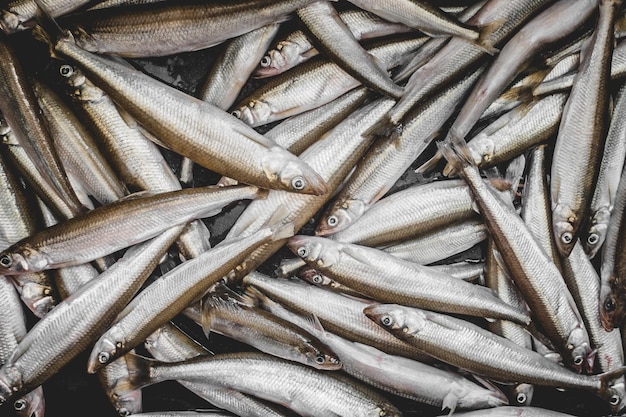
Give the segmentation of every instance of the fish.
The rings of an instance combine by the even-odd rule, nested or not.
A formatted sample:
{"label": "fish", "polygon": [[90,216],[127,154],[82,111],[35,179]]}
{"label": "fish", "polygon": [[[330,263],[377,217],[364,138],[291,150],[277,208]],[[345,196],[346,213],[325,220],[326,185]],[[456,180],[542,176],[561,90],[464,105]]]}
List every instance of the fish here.
{"label": "fish", "polygon": [[[120,62],[85,51],[76,45],[72,36],[56,41],[53,53],[65,57],[78,65],[86,76],[106,92],[117,105],[127,110],[129,115],[150,134],[150,138],[157,137],[160,143],[164,143],[172,150],[207,168],[245,183],[255,184],[261,187],[286,189],[291,191],[319,195],[327,192],[327,187],[317,173],[293,155],[255,131],[236,118],[208,103],[188,95]],[[38,36],[46,40],[46,33],[40,30]]]}
{"label": "fish", "polygon": [[64,0],[60,1],[54,0],[11,0],[0,12],[0,30],[7,35],[31,28],[35,23],[40,7],[44,7],[49,15],[53,17],[58,17],[71,12],[89,3],[91,0]]}
{"label": "fish", "polygon": [[543,408],[526,406],[522,407],[514,406],[505,406],[490,410],[485,410],[465,412],[455,414],[460,417],[535,417],[573,417],[572,415]]}
{"label": "fish", "polygon": [[440,271],[399,259],[378,249],[347,243],[339,243],[329,239],[302,235],[297,235],[289,239],[287,246],[291,251],[321,272],[338,282],[359,291],[366,297],[383,302],[394,303],[423,308],[436,311],[491,318],[499,318],[529,325],[530,319],[526,312],[512,307],[501,300],[490,290],[452,277]]}
{"label": "fish", "polygon": [[[564,108],[554,148],[551,170],[550,193],[552,204],[552,224],[558,250],[565,257],[569,255],[581,231],[582,224],[588,216],[590,200],[593,195],[593,184],[597,178],[608,125],[609,96],[608,91],[612,51],[614,39],[613,26],[618,6],[622,2],[601,0],[599,4],[599,16],[594,32],[584,50],[572,89]],[[594,97],[593,106],[589,106],[587,99],[591,93]],[[571,149],[577,148],[575,160]]]}

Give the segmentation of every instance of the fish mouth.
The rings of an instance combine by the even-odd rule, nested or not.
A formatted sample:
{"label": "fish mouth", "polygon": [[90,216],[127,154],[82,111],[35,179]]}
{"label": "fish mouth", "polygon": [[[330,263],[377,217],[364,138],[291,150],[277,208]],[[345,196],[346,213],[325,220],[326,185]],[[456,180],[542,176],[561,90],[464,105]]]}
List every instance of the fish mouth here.
{"label": "fish mouth", "polygon": [[619,327],[619,324],[615,326],[611,317],[608,317],[604,311],[600,311],[600,319],[601,325],[605,331],[609,332],[613,331],[616,327]]}
{"label": "fish mouth", "polygon": [[299,192],[313,195],[318,196],[326,195],[329,191],[329,187],[325,180],[316,172],[312,168],[305,173],[306,185],[304,189]]}

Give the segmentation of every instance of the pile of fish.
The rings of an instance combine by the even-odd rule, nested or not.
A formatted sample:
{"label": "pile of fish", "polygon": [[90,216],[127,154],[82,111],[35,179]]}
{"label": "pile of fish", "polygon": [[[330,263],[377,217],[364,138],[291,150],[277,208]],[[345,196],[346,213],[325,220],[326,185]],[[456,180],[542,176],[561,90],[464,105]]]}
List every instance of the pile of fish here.
{"label": "pile of fish", "polygon": [[[97,375],[113,409],[121,416],[401,416],[425,406],[423,415],[492,416],[563,416],[579,407],[587,415],[626,414],[626,369],[620,330],[626,314],[626,90],[626,17],[621,0],[338,1],[284,0],[11,0],[0,4],[0,275],[0,411],[31,417],[44,416],[46,383],[82,354],[89,356],[81,371]],[[205,409],[142,413],[142,388],[173,380],[202,399]],[[174,76],[176,64],[208,51],[213,63],[191,83]],[[572,393],[570,410],[538,408],[534,391]],[[156,61],[172,66],[169,80],[158,76]],[[215,334],[234,343],[215,353]],[[39,55],[44,68],[34,66],[28,55]],[[596,399],[594,408],[575,402]]]}

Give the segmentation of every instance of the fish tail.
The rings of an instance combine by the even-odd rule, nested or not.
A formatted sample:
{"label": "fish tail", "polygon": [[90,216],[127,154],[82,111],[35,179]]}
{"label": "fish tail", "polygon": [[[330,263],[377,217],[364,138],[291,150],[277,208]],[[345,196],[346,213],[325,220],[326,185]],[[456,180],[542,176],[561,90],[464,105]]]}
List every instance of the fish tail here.
{"label": "fish tail", "polygon": [[248,305],[255,307],[263,308],[264,304],[269,301],[268,297],[258,289],[252,286],[247,286],[244,291],[244,292],[241,296],[242,300]]}
{"label": "fish tail", "polygon": [[442,157],[446,159],[453,170],[460,174],[462,173],[464,168],[468,166],[476,166],[476,165],[464,139],[450,132],[444,141],[437,142],[438,151]]}
{"label": "fish tail", "polygon": [[439,150],[437,150],[434,156],[429,159],[416,169],[413,171],[417,174],[425,174],[433,171],[443,157],[443,156]]}
{"label": "fish tail", "polygon": [[42,31],[47,36],[43,39],[38,37],[39,40],[43,40],[51,45],[54,44],[49,40],[55,39],[49,34],[53,33],[60,37],[66,37],[70,34],[61,28],[48,9],[42,2],[41,0],[34,0],[38,11],[35,20],[37,21],[37,25],[32,29],[39,28],[40,36]]}
{"label": "fish tail", "polygon": [[598,376],[601,385],[599,391],[602,392],[607,390],[611,386],[610,383],[618,379],[623,376],[626,372],[626,366],[622,366],[613,370],[600,374]]}
{"label": "fish tail", "polygon": [[124,356],[128,365],[129,376],[128,383],[128,389],[131,390],[141,389],[141,388],[158,382],[153,375],[153,365],[158,362],[158,361],[130,352]]}
{"label": "fish tail", "polygon": [[495,30],[501,27],[503,23],[501,20],[496,20],[485,25],[480,28],[479,35],[478,39],[476,41],[476,45],[486,51],[489,55],[493,55],[498,54],[500,50],[494,46],[491,36]]}

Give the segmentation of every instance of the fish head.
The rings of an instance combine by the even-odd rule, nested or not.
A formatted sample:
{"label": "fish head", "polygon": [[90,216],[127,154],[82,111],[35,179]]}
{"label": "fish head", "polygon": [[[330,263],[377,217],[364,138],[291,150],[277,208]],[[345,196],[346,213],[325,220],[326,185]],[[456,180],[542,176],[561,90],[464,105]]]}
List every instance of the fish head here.
{"label": "fish head", "polygon": [[488,136],[480,136],[480,135],[468,142],[468,148],[469,152],[477,166],[487,165],[492,162],[495,151],[495,144],[492,138]]}
{"label": "fish head", "polygon": [[306,267],[298,271],[298,277],[305,281],[318,286],[323,287],[332,287],[336,282],[331,279],[325,276],[315,269],[310,267]]}
{"label": "fish head", "polygon": [[42,318],[57,304],[57,300],[55,298],[51,287],[34,282],[28,281],[21,283],[15,279],[12,281],[16,282],[19,288],[20,297],[25,304],[37,317]]}
{"label": "fish head", "polygon": [[331,267],[336,264],[340,256],[340,251],[337,243],[326,238],[302,235],[298,235],[289,239],[287,245],[290,250],[299,257],[311,265],[323,269]]}
{"label": "fish head", "polygon": [[298,157],[292,154],[281,147],[276,146],[269,149],[263,158],[261,163],[266,176],[271,183],[276,184],[278,188],[291,192],[316,195],[325,195],[328,191],[328,186],[324,179],[312,168]]}
{"label": "fish head", "polygon": [[403,415],[394,405],[390,403],[385,401],[386,402],[379,402],[375,408],[371,410],[371,413],[368,413],[367,416],[378,417],[402,417]]}
{"label": "fish head", "polygon": [[45,401],[42,387],[37,387],[37,388],[13,402],[13,407],[18,417],[43,417],[45,413]]}
{"label": "fish head", "polygon": [[22,26],[22,19],[16,14],[6,10],[2,10],[0,13],[0,30],[6,34],[11,34],[17,32]]}
{"label": "fish head", "polygon": [[21,245],[17,244],[0,253],[0,275],[15,275],[24,273],[41,271],[47,268],[50,262],[42,252],[36,250],[28,245]]}
{"label": "fish head", "polygon": [[113,361],[119,357],[125,346],[125,339],[123,330],[117,325],[113,325],[100,338],[95,344],[91,352],[88,360],[87,371],[90,373],[94,373]]}
{"label": "fish head", "polygon": [[301,353],[305,356],[307,364],[308,365],[316,369],[325,370],[339,370],[342,366],[340,359],[332,350],[320,344],[321,348],[316,347],[314,344],[306,343],[301,348]]}
{"label": "fish head", "polygon": [[90,102],[98,102],[106,98],[106,97],[103,91],[90,82],[78,68],[68,64],[64,64],[59,67],[59,74],[64,78],[69,90],[69,95],[73,98],[79,101]]}
{"label": "fish head", "polygon": [[553,208],[552,215],[552,220],[553,230],[557,247],[561,255],[568,258],[576,242],[576,232],[578,228],[579,222],[578,216],[567,206],[558,204]]}
{"label": "fish head", "polygon": [[248,103],[241,106],[231,112],[233,116],[241,120],[248,125],[254,127],[267,123],[273,116],[273,110],[269,104],[261,100],[250,100]]}
{"label": "fish head", "polygon": [[282,43],[279,43],[276,48],[270,50],[263,56],[253,74],[253,78],[264,78],[274,76],[286,70],[287,68],[287,60],[282,51],[283,50]]}
{"label": "fish head", "polygon": [[358,218],[363,214],[366,209],[366,205],[362,200],[351,199],[336,201],[322,216],[315,231],[316,236],[328,236],[345,229],[353,223]]}
{"label": "fish head", "polygon": [[514,405],[519,406],[529,406],[532,402],[534,391],[534,385],[525,383],[522,383],[515,386],[512,391],[513,401]]}
{"label": "fish head", "polygon": [[566,345],[572,366],[577,372],[581,372],[584,370],[592,370],[596,352],[591,349],[587,332],[583,326],[578,326],[571,331],[568,337]]}
{"label": "fish head", "polygon": [[589,258],[594,258],[598,251],[600,249],[606,238],[610,216],[609,209],[605,210],[598,210],[591,220],[585,237],[581,239],[581,242],[585,251]]}
{"label": "fish head", "polygon": [[394,304],[373,304],[364,308],[363,313],[369,318],[386,330],[398,336],[403,335],[416,334],[425,328],[427,322],[426,315],[422,311]]}
{"label": "fish head", "polygon": [[0,407],[14,398],[14,396],[19,394],[23,387],[21,372],[14,366],[5,363],[5,364],[0,370]]}
{"label": "fish head", "polygon": [[626,387],[624,382],[624,378],[620,378],[615,383],[604,390],[600,395],[604,400],[608,402],[610,409],[611,415],[622,415],[626,409]]}
{"label": "fish head", "polygon": [[623,284],[619,278],[619,276],[612,271],[608,272],[609,277],[608,280],[604,280],[604,276],[607,272],[603,271],[601,273],[603,277],[601,284],[599,301],[600,319],[602,326],[606,331],[611,331],[620,326],[626,313],[626,301],[623,296],[620,296],[620,291],[623,292]]}

